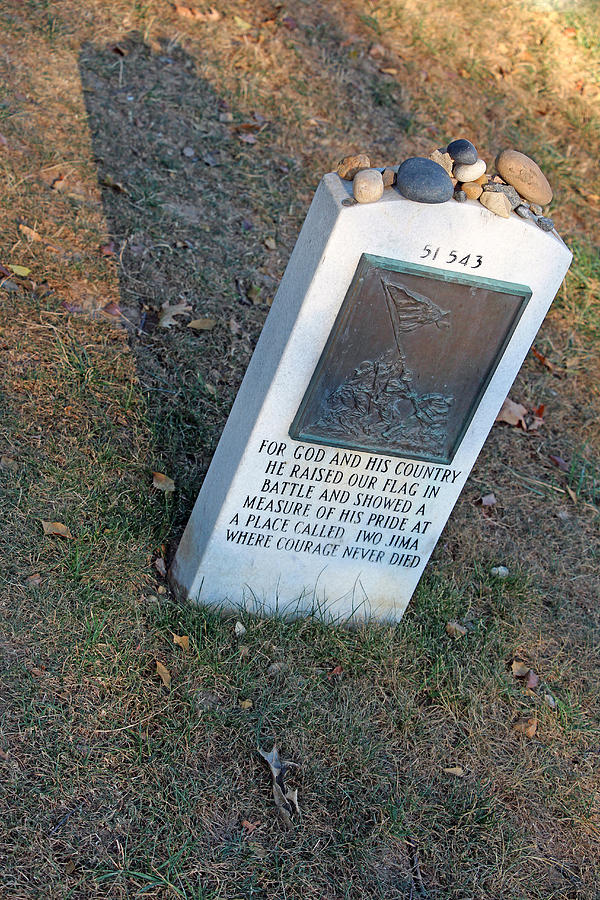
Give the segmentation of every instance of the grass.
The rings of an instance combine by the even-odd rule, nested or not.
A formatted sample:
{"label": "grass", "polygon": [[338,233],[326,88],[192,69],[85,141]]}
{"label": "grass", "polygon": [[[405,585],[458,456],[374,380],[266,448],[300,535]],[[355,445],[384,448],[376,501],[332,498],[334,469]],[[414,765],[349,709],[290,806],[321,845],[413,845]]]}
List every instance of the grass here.
{"label": "grass", "polygon": [[[350,898],[536,898],[597,900],[599,843],[598,544],[598,259],[594,231],[599,201],[595,6],[547,10],[539,4],[495,2],[471,9],[466,45],[463,5],[435,2],[425,17],[419,4],[355,0],[284,8],[223,2],[220,20],[203,23],[182,18],[163,0],[50,4],[32,1],[7,10],[0,159],[5,186],[1,263],[27,265],[32,275],[0,289],[0,543],[4,582],[0,590],[0,894],[12,898]],[[512,390],[513,398],[546,407],[544,428],[528,434],[503,426],[494,428],[403,620],[397,627],[370,622],[353,629],[324,625],[317,614],[291,622],[178,604],[159,570],[178,542],[319,177],[349,150],[367,150],[381,166],[424,153],[463,133],[473,139],[486,159],[511,143],[536,157],[556,190],[551,214],[574,253],[574,264],[535,344],[552,368],[529,356]],[[267,768],[256,750],[276,743],[298,767],[288,777],[299,790],[301,817],[289,833],[275,815]],[[162,305],[185,301],[218,324],[201,335],[157,325]],[[542,681],[532,692],[511,674],[514,655],[527,659]],[[150,487],[155,469],[176,478],[176,494],[166,496]],[[73,539],[43,537],[40,520],[65,522]],[[516,721],[535,717],[538,729],[530,739],[513,731]],[[23,220],[45,240],[28,244],[17,228]],[[245,144],[234,126],[251,123],[258,143]],[[454,640],[445,632],[449,620],[463,623],[468,633]],[[498,502],[486,511],[476,500],[493,490]],[[169,689],[156,674],[158,660],[172,675]],[[489,574],[500,563],[510,568],[506,580]],[[173,642],[173,635],[189,637],[188,652]]]}

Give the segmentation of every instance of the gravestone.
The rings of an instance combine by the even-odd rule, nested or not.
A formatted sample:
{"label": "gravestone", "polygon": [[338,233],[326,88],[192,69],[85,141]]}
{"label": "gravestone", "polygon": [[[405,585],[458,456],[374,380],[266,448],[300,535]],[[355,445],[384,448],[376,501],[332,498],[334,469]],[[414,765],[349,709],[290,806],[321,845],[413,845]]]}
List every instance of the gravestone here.
{"label": "gravestone", "polygon": [[370,617],[400,619],[489,431],[569,266],[571,254],[558,235],[517,217],[499,218],[476,202],[416,203],[389,189],[378,203],[352,205],[352,185],[329,173],[318,188],[173,563],[171,574],[175,588],[196,602],[288,615],[316,612],[327,618]]}

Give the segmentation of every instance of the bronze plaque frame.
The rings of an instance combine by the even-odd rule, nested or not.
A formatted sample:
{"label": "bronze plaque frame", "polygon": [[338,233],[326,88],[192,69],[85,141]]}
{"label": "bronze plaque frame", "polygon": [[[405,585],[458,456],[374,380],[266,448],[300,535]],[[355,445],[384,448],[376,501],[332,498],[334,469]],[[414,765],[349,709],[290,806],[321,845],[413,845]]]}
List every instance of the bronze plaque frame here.
{"label": "bronze plaque frame", "polygon": [[530,298],[531,290],[527,286],[363,254],[288,434],[295,440],[450,465]]}

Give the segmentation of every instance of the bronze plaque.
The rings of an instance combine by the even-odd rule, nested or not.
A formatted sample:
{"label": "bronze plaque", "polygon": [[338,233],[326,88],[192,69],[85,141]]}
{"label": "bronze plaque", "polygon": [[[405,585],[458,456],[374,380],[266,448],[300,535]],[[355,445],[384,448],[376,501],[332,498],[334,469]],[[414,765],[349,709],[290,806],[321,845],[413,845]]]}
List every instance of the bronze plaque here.
{"label": "bronze plaque", "polygon": [[363,254],[305,395],[288,433],[294,439],[389,455],[397,455],[450,464],[532,292],[528,287]]}

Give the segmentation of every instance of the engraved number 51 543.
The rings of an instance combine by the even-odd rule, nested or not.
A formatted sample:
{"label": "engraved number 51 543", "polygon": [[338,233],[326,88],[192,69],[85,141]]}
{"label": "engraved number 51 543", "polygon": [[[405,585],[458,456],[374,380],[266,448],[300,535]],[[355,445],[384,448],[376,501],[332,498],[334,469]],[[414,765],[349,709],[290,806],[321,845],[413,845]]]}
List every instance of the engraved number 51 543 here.
{"label": "engraved number 51 543", "polygon": [[[482,264],[482,258],[480,255],[468,254],[459,259],[458,254],[455,250],[451,250],[444,264],[451,264],[456,263],[471,268],[479,268]],[[421,259],[425,259],[431,257],[432,261],[436,259],[441,248],[439,247],[434,249],[428,244],[424,246],[422,254],[420,256]],[[475,260],[475,264],[469,264],[472,256]]]}

